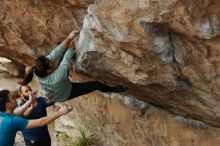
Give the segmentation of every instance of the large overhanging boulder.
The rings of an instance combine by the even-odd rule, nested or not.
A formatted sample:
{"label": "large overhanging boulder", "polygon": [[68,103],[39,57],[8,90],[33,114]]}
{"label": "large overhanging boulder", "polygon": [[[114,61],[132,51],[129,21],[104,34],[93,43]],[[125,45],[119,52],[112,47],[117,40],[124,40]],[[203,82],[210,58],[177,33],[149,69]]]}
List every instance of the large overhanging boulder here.
{"label": "large overhanging boulder", "polygon": [[[82,28],[79,39],[77,43],[77,69],[82,72],[101,81],[114,85],[126,85],[129,89],[127,94],[163,107],[173,112],[186,116],[201,120],[213,125],[219,126],[220,114],[220,104],[219,100],[220,92],[220,65],[219,54],[220,50],[219,39],[220,3],[218,0],[196,1],[172,0],[168,1],[161,0],[131,1],[118,0],[110,1],[106,0],[96,1],[96,4],[92,5],[88,8],[88,15],[85,16],[88,5],[94,2],[86,0],[80,1],[68,0],[68,2],[60,1],[21,1],[17,2],[5,0],[0,1],[0,56],[6,57],[17,62],[32,65],[35,57],[39,55],[45,55],[74,28]],[[85,15],[84,23],[82,22]]]}
{"label": "large overhanging boulder", "polygon": [[[91,94],[66,102],[74,107],[74,111],[57,121],[63,132],[75,134],[74,125],[78,121],[94,130],[105,145],[136,145],[140,146],[153,145],[208,145],[218,146],[219,129],[212,126],[220,126],[220,43],[220,22],[220,0],[115,0],[72,0],[62,1],[40,0],[16,1],[0,0],[0,56],[10,58],[15,64],[5,66],[9,72],[14,73],[14,67],[21,63],[32,65],[35,57],[39,55],[45,55],[55,47],[57,42],[61,42],[72,29],[81,28],[80,36],[77,42],[77,60],[76,67],[78,71],[110,85],[123,85],[129,88],[124,97],[117,94],[107,94],[103,97],[98,94]],[[9,89],[8,84],[14,88],[18,86],[14,80],[7,80],[0,78],[3,87]],[[76,80],[84,81],[88,79],[76,74],[72,69],[70,74]],[[88,16],[85,9],[93,3],[88,9]],[[36,83],[32,81],[32,86],[37,87]],[[154,104],[150,105],[144,101]]]}
{"label": "large overhanging boulder", "polygon": [[139,1],[133,0],[128,2],[123,0],[116,0],[112,1],[106,0],[102,0],[95,5],[91,5],[88,9],[88,15],[85,17],[80,37],[77,43],[77,69],[82,72],[97,79],[108,83],[126,85],[129,89],[128,94],[135,96],[142,100],[161,106],[175,113],[188,117],[201,120],[216,126],[220,126],[220,62],[220,1],[216,0],[198,1],[173,0],[168,1],[164,0],[151,0]]}

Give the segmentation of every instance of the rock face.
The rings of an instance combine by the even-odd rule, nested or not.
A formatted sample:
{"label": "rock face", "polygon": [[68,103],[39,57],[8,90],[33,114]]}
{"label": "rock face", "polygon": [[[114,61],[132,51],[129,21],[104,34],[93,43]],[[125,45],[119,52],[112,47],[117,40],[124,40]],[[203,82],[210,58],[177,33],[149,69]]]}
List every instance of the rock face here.
{"label": "rock face", "polygon": [[72,30],[81,26],[83,18],[86,13],[85,5],[89,3],[85,0],[77,3],[81,7],[74,7],[69,3],[65,1],[54,1],[56,2],[40,0],[20,1],[16,1],[1,0],[0,3],[0,56],[10,58],[11,60],[15,60],[20,63],[33,64],[33,59],[35,56],[47,54],[56,44],[57,42],[61,42],[66,36]]}
{"label": "rock face", "polygon": [[220,1],[216,0],[196,1],[173,0],[167,1],[162,0],[130,1],[119,0],[111,1],[103,0],[94,5],[89,6],[88,13],[84,20],[83,27],[78,41],[77,68],[88,75],[109,83],[126,85],[130,89],[127,95],[132,95],[140,99],[163,107],[175,113],[203,121],[212,125],[220,126],[220,104],[219,100],[220,94],[219,90],[220,88],[220,47],[219,43],[220,37]]}
{"label": "rock face", "polygon": [[[121,96],[114,94],[103,97],[99,93],[81,97],[67,102],[74,106],[74,111],[62,119],[58,120],[55,124],[58,131],[66,132],[71,137],[76,137],[78,133],[78,128],[83,126],[98,136],[100,146],[186,146],[219,146],[220,126],[220,39],[220,0],[131,0],[84,0],[50,1],[40,0],[18,1],[0,0],[0,56],[8,58],[18,64],[32,65],[35,57],[39,55],[45,55],[55,46],[57,42],[61,42],[70,31],[75,28],[81,29],[80,36],[76,43],[77,51],[77,58],[76,67],[77,71],[110,85],[124,85],[130,89]],[[76,76],[72,70],[73,80],[88,80],[81,76]]]}
{"label": "rock face", "polygon": [[162,109],[129,97],[122,97],[116,94],[108,95],[111,98],[102,97],[98,94],[94,95],[90,94],[90,95],[81,97],[68,103],[73,105],[74,109],[70,116],[65,116],[57,120],[55,125],[57,130],[62,132],[66,132],[69,136],[74,137],[79,133],[79,127],[86,128],[87,133],[95,133],[100,143],[95,146],[218,146],[220,143],[219,134],[220,136],[220,129],[208,125],[202,122],[184,118],[180,116],[171,114],[168,112]]}

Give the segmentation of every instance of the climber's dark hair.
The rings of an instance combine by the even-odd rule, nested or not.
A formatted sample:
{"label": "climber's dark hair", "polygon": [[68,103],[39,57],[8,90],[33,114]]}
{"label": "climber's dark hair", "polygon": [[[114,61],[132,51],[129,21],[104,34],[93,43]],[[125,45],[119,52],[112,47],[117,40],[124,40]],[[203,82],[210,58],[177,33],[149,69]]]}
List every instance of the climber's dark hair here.
{"label": "climber's dark hair", "polygon": [[23,80],[19,81],[18,83],[22,85],[26,85],[30,82],[32,81],[34,73],[33,75],[33,72],[35,72],[35,74],[39,77],[46,77],[48,75],[47,72],[47,71],[50,67],[50,61],[47,57],[43,56],[39,56],[35,61],[35,66],[31,67],[26,76]]}
{"label": "climber's dark hair", "polygon": [[8,97],[9,93],[9,90],[1,90],[0,93],[0,111],[3,112],[6,110],[6,104],[9,100],[9,95]]}
{"label": "climber's dark hair", "polygon": [[47,71],[50,67],[50,61],[47,57],[43,56],[38,57],[35,61],[35,74],[40,77],[46,77],[48,75],[47,72]]}

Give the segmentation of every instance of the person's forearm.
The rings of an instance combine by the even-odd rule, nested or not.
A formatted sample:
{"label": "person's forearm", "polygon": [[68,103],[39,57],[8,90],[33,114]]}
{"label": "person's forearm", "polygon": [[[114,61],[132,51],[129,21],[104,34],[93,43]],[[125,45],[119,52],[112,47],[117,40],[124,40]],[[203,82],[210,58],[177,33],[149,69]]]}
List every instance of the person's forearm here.
{"label": "person's forearm", "polygon": [[65,49],[66,48],[67,49],[68,48],[71,41],[72,40],[68,37],[62,42]]}
{"label": "person's forearm", "polygon": [[28,108],[29,108],[32,102],[28,100],[25,104],[18,108],[14,110],[14,114],[17,115],[22,115],[27,109]]}
{"label": "person's forearm", "polygon": [[53,50],[47,57],[47,58],[53,62],[57,61],[65,52],[69,46],[69,44],[71,41],[72,40],[67,37],[63,42],[54,49]]}
{"label": "person's forearm", "polygon": [[41,120],[39,122],[41,126],[44,126],[50,123],[60,117],[62,114],[58,113],[60,112],[57,112],[53,113],[53,114],[46,117],[44,117],[38,120]]}
{"label": "person's forearm", "polygon": [[35,128],[45,126],[50,123],[52,122],[61,116],[62,116],[62,114],[58,112],[56,112],[50,115],[39,119],[34,120],[30,120],[26,128],[29,128],[27,129],[31,128]]}
{"label": "person's forearm", "polygon": [[26,110],[25,111],[23,114],[24,117],[28,117],[30,115],[34,108],[32,105],[31,107],[30,107]]}

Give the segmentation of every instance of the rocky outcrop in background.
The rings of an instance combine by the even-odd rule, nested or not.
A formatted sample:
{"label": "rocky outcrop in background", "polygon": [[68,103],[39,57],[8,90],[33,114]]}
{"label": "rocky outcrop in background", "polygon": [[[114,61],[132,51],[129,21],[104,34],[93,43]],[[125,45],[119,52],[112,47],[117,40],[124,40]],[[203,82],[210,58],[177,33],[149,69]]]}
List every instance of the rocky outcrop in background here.
{"label": "rocky outcrop in background", "polygon": [[[220,124],[220,42],[220,0],[202,0],[198,1],[190,0],[129,0],[97,0],[91,1],[87,0],[49,1],[38,0],[22,1],[15,1],[1,0],[0,5],[0,56],[8,58],[17,63],[31,65],[34,58],[38,55],[46,54],[74,28],[81,29],[80,36],[77,42],[77,60],[75,66],[78,72],[111,85],[124,85],[130,89],[121,96],[113,94],[103,98],[98,92],[67,102],[75,107],[72,113],[66,116],[66,120],[61,119],[55,124],[58,131],[67,132],[70,137],[76,137],[77,127],[82,126],[97,134],[102,146],[136,146],[169,145],[173,146],[184,145],[205,145],[218,146],[220,134],[219,128]],[[84,81],[88,79],[72,72],[73,79]]]}
{"label": "rocky outcrop in background", "polygon": [[220,142],[219,136],[220,134],[220,129],[211,126],[199,121],[185,118],[181,116],[173,114],[161,108],[156,107],[144,102],[136,100],[135,98],[127,97],[123,97],[117,94],[106,95],[111,99],[97,95],[91,94],[87,96],[83,96],[68,103],[74,105],[74,110],[69,114],[72,116],[66,116],[57,120],[56,125],[57,131],[65,132],[71,137],[77,137],[79,131],[79,127],[84,128],[91,133],[96,133],[99,142],[99,146],[218,146]]}
{"label": "rocky outcrop in background", "polygon": [[5,0],[0,0],[0,55],[16,61],[20,63],[24,63],[29,65],[33,64],[33,58],[39,55],[46,54],[55,47],[56,43],[62,41],[73,28],[80,28],[88,5],[89,1],[84,0],[80,1],[71,1],[67,2],[66,0],[58,1],[31,0],[29,1],[21,0],[23,1]]}

